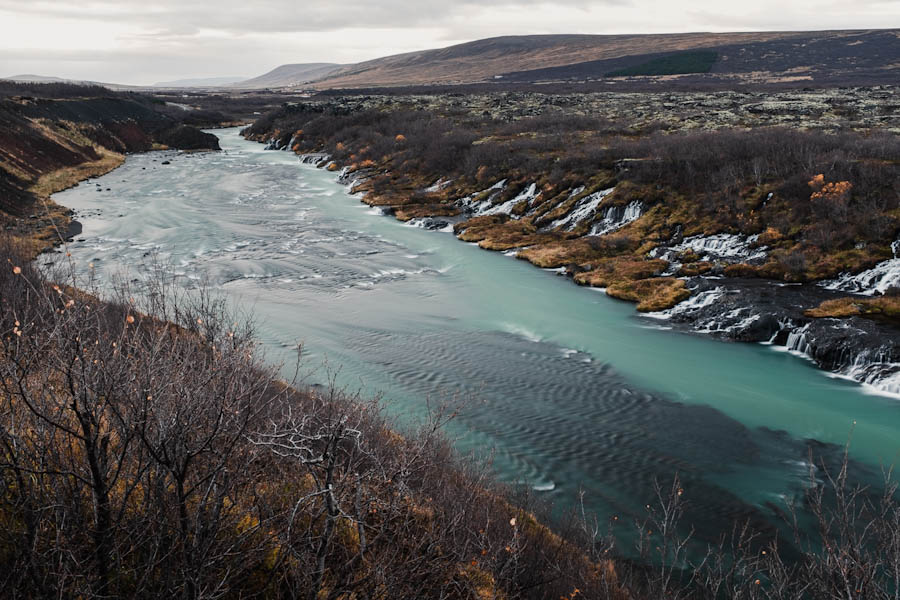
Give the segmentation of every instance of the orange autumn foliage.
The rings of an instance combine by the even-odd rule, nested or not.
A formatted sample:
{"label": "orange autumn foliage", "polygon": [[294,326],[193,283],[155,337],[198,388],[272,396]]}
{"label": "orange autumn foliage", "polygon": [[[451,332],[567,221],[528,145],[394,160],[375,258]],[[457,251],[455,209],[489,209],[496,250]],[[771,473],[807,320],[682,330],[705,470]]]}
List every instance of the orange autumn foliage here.
{"label": "orange autumn foliage", "polygon": [[813,191],[810,197],[811,201],[823,200],[842,201],[846,201],[848,198],[853,186],[849,181],[842,181],[826,183],[823,174],[818,174],[811,179],[808,184]]}

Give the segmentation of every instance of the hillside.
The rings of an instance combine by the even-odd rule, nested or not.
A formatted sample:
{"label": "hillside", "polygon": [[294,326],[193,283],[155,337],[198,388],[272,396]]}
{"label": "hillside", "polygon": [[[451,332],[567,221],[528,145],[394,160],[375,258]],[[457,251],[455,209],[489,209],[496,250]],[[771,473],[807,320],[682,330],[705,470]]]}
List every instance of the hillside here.
{"label": "hillside", "polygon": [[158,110],[159,104],[146,97],[130,94],[118,94],[102,88],[54,83],[20,87],[19,94],[42,94],[44,86],[62,93],[54,99],[3,95],[16,89],[0,88],[0,225],[14,238],[25,239],[31,253],[44,250],[68,235],[77,234],[78,229],[71,229],[68,211],[52,202],[49,196],[82,180],[108,172],[121,164],[126,153],[168,147],[189,150],[218,149],[217,139]]}
{"label": "hillside", "polygon": [[[709,73],[711,78],[733,79],[756,83],[798,82],[805,81],[834,84],[891,83],[896,80],[896,71],[900,57],[900,42],[897,31],[866,31],[862,32],[828,32],[761,41],[709,46],[701,50],[683,50],[676,52],[652,52],[518,72],[503,73],[503,79],[520,82],[602,79],[612,77],[649,75],[656,76]],[[710,60],[694,60],[700,55],[708,55]]]}
{"label": "hillside", "polygon": [[101,86],[111,90],[121,91],[136,90],[141,88],[136,86],[85,80],[76,80],[52,76],[48,76],[29,74],[21,74],[7,77],[0,77],[0,81],[5,81],[23,84],[49,84],[56,83],[83,86]]}
{"label": "hillside", "polygon": [[[286,65],[260,77],[241,83],[241,87],[277,87],[300,83],[304,76],[319,89],[474,83],[488,81],[532,82],[536,81],[599,78],[615,74],[618,69],[637,67],[656,59],[687,51],[708,50],[717,53],[709,79],[755,83],[768,83],[782,80],[864,84],[889,83],[900,63],[900,43],[897,30],[865,30],[858,31],[717,33],[654,34],[650,35],[541,35],[496,37],[443,48],[395,55],[337,68],[332,64],[332,72],[318,73],[296,69],[310,65]],[[646,73],[652,75],[706,72],[702,70],[677,70],[672,72]]]}
{"label": "hillside", "polygon": [[233,87],[244,88],[288,87],[317,80],[327,76],[342,66],[332,63],[307,63],[305,64],[289,64],[280,66],[264,74],[254,78],[232,84]]}

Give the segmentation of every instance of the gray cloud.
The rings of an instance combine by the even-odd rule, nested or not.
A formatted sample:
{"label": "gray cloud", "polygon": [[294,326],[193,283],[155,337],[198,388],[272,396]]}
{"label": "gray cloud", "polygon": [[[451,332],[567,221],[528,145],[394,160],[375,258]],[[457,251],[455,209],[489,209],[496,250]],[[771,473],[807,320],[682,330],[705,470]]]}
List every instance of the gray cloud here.
{"label": "gray cloud", "polygon": [[[229,0],[210,2],[206,0],[159,0],[152,2],[137,0],[72,2],[68,1],[40,0],[24,3],[19,0],[0,0],[0,9],[43,17],[136,23],[160,33],[188,35],[207,28],[236,34],[326,31],[360,27],[382,27],[395,28],[433,26],[447,19],[474,14],[486,8],[514,11],[528,10],[538,5],[547,3],[542,0],[510,0],[501,2],[430,0],[383,0],[375,3],[364,0],[298,2],[294,0],[262,0],[253,2]],[[629,4],[628,0],[565,0],[552,3],[562,11],[593,6],[619,6]]]}
{"label": "gray cloud", "polygon": [[752,3],[734,0],[563,0],[381,0],[346,0],[339,2],[324,0],[109,0],[0,0],[0,76],[26,72],[74,78],[129,83],[147,83],[178,78],[240,75],[255,76],[286,62],[357,62],[392,54],[437,47],[498,35],[553,33],[656,33],[684,31],[715,31],[890,27],[900,27],[897,0],[857,0],[852,7],[840,0],[756,0]]}

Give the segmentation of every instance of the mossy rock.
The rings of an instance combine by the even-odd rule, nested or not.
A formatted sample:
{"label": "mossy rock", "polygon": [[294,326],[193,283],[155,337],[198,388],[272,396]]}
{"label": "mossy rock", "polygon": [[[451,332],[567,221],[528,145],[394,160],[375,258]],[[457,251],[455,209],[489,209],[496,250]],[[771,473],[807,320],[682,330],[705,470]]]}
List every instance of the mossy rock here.
{"label": "mossy rock", "polygon": [[702,275],[712,270],[713,264],[709,262],[701,261],[682,265],[678,272],[678,277],[693,277]]}

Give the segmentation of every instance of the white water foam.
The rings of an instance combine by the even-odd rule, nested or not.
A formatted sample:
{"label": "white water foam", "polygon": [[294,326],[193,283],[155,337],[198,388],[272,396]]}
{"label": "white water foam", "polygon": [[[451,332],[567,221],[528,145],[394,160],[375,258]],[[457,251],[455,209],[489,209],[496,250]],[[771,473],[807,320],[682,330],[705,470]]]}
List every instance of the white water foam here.
{"label": "white water foam", "polygon": [[514,335],[518,336],[535,343],[541,342],[543,338],[535,332],[528,329],[523,326],[512,323],[500,323],[501,330]]}
{"label": "white water foam", "polygon": [[640,201],[632,201],[623,209],[620,207],[607,207],[604,211],[604,215],[602,219],[594,224],[591,229],[590,235],[604,235],[613,232],[638,219],[643,213],[644,207]]}
{"label": "white water foam", "polygon": [[883,294],[893,287],[900,287],[900,258],[897,257],[900,250],[900,239],[891,244],[894,258],[878,263],[875,267],[854,275],[847,273],[842,274],[836,279],[824,282],[820,284],[827,289],[850,292],[865,295]]}
{"label": "white water foam", "polygon": [[[530,186],[513,198],[499,205],[490,205],[489,201],[482,203],[476,211],[477,215],[509,214],[512,209],[521,202],[526,201],[532,203],[540,194],[535,183],[531,183]],[[513,218],[517,218],[515,215]]]}
{"label": "white water foam", "polygon": [[573,230],[585,219],[593,215],[604,198],[612,192],[615,188],[610,188],[587,195],[577,202],[568,214],[552,222],[549,227],[551,229],[561,228],[567,231]]}
{"label": "white water foam", "polygon": [[726,293],[725,289],[721,287],[717,287],[713,289],[704,291],[690,297],[671,308],[666,310],[646,313],[645,316],[658,319],[665,320],[671,319],[673,316],[691,313],[713,304]]}
{"label": "white water foam", "polygon": [[428,187],[421,190],[426,193],[433,193],[438,192],[446,188],[452,183],[452,179],[443,180],[443,178],[439,178],[435,183]]}
{"label": "white water foam", "polygon": [[711,260],[720,259],[744,261],[762,259],[767,256],[767,247],[751,249],[750,245],[758,241],[759,235],[744,236],[739,234],[716,234],[709,236],[695,236],[686,238],[679,244],[671,247],[675,252],[693,251],[700,255],[702,260]]}
{"label": "white water foam", "polygon": [[[499,181],[490,187],[457,200],[457,204],[469,211],[479,213],[479,210],[486,206],[490,206],[494,198],[502,192],[508,180],[504,179]],[[481,201],[476,202],[476,198],[488,193],[488,197]]]}

